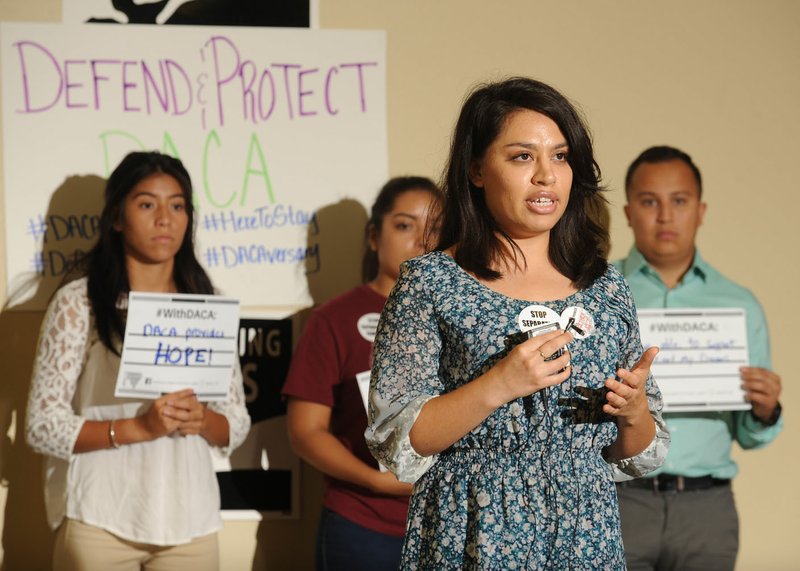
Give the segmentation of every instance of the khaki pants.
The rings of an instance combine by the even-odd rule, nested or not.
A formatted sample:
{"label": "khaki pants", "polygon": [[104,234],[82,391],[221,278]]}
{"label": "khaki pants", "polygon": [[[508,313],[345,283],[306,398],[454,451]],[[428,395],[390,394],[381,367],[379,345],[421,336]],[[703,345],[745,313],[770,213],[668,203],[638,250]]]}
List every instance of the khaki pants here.
{"label": "khaki pants", "polygon": [[85,524],[77,520],[65,519],[57,532],[53,558],[53,571],[181,571],[185,570],[200,571],[219,571],[219,557],[217,537],[216,533],[194,539],[191,543],[174,546],[158,546],[127,541],[97,527]]}

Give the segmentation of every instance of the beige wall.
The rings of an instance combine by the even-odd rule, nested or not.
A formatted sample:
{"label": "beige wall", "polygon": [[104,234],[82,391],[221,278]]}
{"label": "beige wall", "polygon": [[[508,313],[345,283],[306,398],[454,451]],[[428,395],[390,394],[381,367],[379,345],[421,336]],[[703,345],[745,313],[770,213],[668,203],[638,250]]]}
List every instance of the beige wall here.
{"label": "beige wall", "polygon": [[[647,145],[665,143],[680,146],[693,155],[703,171],[709,209],[699,242],[705,257],[729,276],[752,289],[765,307],[772,335],[774,368],[784,376],[785,431],[774,444],[765,450],[735,454],[743,471],[734,484],[742,521],[742,546],[738,570],[797,569],[797,556],[790,550],[800,528],[800,488],[796,487],[799,389],[789,364],[800,316],[791,293],[800,281],[800,259],[794,247],[800,201],[800,186],[793,176],[800,152],[796,138],[800,132],[800,4],[794,0],[676,0],[670,3],[647,0],[610,0],[547,2],[536,0],[393,0],[320,0],[320,23],[325,28],[384,29],[388,31],[388,125],[391,174],[414,172],[438,177],[448,145],[450,130],[464,93],[476,81],[512,74],[532,75],[555,85],[581,104],[594,131],[598,158],[608,184],[612,218],[613,258],[624,254],[632,241],[622,215],[621,185],[627,163]],[[222,534],[223,569],[250,569],[258,540],[257,563],[276,569],[304,568],[311,559],[311,532],[318,502],[318,475],[306,471],[307,521],[291,524],[229,523]],[[3,453],[5,475],[11,482],[3,542],[9,561],[46,562],[48,537],[41,521],[38,463],[17,441],[11,455]],[[30,347],[37,317],[8,317],[0,329],[4,380],[21,378],[29,367]],[[61,13],[59,0],[1,0],[0,19],[57,21]],[[0,414],[24,400],[16,386],[3,386]]]}

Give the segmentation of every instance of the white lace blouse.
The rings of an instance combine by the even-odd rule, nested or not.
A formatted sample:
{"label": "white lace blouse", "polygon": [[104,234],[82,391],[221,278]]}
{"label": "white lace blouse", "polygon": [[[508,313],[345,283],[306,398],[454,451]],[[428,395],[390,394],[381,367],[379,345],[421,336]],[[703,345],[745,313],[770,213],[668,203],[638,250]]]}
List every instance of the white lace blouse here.
{"label": "white lace blouse", "polygon": [[[152,441],[78,454],[73,449],[84,421],[129,418],[143,413],[151,401],[113,397],[120,358],[107,349],[98,338],[87,295],[87,282],[85,278],[67,284],[58,291],[47,310],[40,334],[27,411],[26,438],[33,450],[48,456],[45,469],[45,500],[49,523],[55,530],[65,516],[106,530],[126,540],[157,545],[178,545],[221,529],[219,490],[211,459],[212,446],[200,435],[163,437]],[[228,419],[230,430],[228,447],[214,450],[226,456],[243,441],[250,427],[250,419],[245,406],[241,373],[237,364],[234,371],[228,399],[208,406]]]}

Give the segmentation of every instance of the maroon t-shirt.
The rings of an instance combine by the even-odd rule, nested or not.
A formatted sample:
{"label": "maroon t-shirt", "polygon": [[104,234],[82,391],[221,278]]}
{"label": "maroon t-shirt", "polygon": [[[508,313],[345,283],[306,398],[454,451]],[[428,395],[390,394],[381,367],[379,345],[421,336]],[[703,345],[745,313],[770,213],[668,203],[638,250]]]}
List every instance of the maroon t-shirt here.
{"label": "maroon t-shirt", "polygon": [[[283,391],[284,395],[322,404],[332,408],[330,431],[358,458],[377,470],[378,464],[365,445],[364,432],[367,427],[367,415],[356,377],[361,373],[364,390],[371,366],[372,342],[378,318],[387,299],[363,284],[318,307],[309,318],[295,351]],[[404,536],[408,505],[408,497],[377,495],[362,487],[327,476],[323,505],[336,513],[358,524],[381,533],[397,536]]]}

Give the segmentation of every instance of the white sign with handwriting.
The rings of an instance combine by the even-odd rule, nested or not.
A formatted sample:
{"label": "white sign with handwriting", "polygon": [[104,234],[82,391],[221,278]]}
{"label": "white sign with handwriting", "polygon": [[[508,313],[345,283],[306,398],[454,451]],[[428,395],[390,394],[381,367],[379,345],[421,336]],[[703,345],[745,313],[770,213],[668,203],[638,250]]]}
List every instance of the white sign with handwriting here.
{"label": "white sign with handwriting", "polygon": [[652,367],[652,372],[662,393],[665,412],[681,412],[719,410],[746,410],[752,406],[744,399],[739,368],[748,365],[748,353],[745,310],[738,308],[685,308],[681,309],[638,309],[642,342],[645,349],[654,345],[659,347],[660,351]]}
{"label": "white sign with handwriting", "polygon": [[239,320],[239,300],[215,295],[169,294],[129,292],[127,321],[121,361],[115,392],[116,397],[157,398],[164,394],[191,387],[199,399],[205,401],[224,400],[228,395],[234,365],[239,357],[236,348]]}

